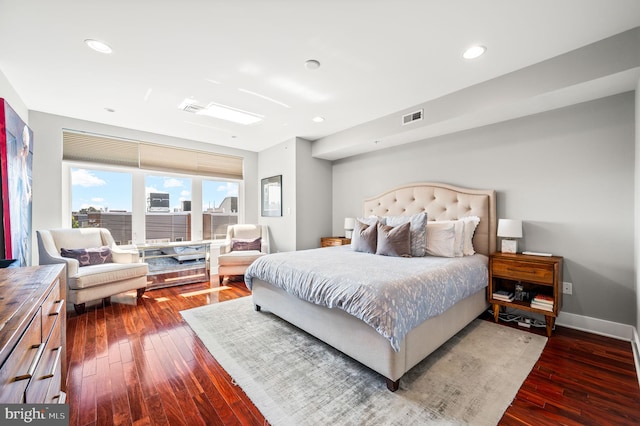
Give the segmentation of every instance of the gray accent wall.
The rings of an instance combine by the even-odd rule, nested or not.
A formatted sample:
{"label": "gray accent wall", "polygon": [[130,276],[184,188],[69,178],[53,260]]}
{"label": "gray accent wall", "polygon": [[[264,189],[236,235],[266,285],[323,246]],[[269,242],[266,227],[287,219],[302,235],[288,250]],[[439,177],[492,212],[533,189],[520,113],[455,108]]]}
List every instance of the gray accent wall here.
{"label": "gray accent wall", "polygon": [[634,264],[634,206],[635,130],[634,91],[525,117],[338,160],[333,163],[333,232],[340,233],[344,217],[361,216],[363,200],[397,186],[417,182],[441,182],[474,188],[497,190],[497,217],[523,220],[524,236],[519,242],[519,250],[548,252],[565,257],[564,280],[573,283],[573,295],[565,295],[563,311],[636,326],[637,303]]}
{"label": "gray accent wall", "polygon": [[294,138],[259,152],[259,180],[282,174],[283,217],[260,217],[260,223],[269,226],[272,252],[300,250],[319,247],[321,237],[331,235],[332,192],[332,171],[331,162],[311,157],[312,142],[301,138]]}

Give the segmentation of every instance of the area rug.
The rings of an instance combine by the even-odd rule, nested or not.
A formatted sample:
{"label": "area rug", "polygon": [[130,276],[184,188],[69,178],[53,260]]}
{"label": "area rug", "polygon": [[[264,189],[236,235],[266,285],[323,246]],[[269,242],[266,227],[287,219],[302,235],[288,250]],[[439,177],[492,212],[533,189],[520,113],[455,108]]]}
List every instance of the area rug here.
{"label": "area rug", "polygon": [[237,299],[180,312],[183,317],[212,354],[272,425],[405,425],[409,424],[470,425],[496,425],[540,355],[547,340],[541,336],[477,319],[411,370],[401,380],[399,390],[394,393],[388,391],[383,377],[313,337],[269,313],[254,311],[250,296]]}

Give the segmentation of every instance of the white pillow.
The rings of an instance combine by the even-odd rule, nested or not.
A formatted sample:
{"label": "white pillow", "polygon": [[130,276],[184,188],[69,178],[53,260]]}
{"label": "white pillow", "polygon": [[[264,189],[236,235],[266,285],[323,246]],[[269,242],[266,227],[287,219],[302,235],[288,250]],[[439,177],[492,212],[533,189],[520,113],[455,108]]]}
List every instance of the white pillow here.
{"label": "white pillow", "polygon": [[[444,257],[456,257],[456,252],[460,251],[460,245],[456,243],[456,225],[455,221],[427,221],[427,247],[426,251],[428,255]],[[455,249],[457,245],[459,249]]]}
{"label": "white pillow", "polygon": [[[446,244],[451,243],[453,248],[453,255],[449,255],[449,249],[442,250],[442,242],[437,242],[439,248],[435,248],[434,251],[445,254],[431,254],[436,256],[451,257],[461,257],[475,254],[473,243],[473,236],[476,228],[480,221],[480,218],[476,216],[469,216],[456,220],[448,220],[428,222],[427,231],[427,253],[429,254],[429,226],[437,224],[438,229],[432,229],[433,232],[439,232],[441,228],[449,228],[445,225],[453,226],[454,241]],[[442,235],[436,235],[437,238],[442,238]]]}
{"label": "white pillow", "polygon": [[473,246],[473,237],[476,229],[481,219],[477,216],[469,216],[461,219],[464,223],[464,231],[463,254],[465,256],[467,256],[475,254],[475,250]]}

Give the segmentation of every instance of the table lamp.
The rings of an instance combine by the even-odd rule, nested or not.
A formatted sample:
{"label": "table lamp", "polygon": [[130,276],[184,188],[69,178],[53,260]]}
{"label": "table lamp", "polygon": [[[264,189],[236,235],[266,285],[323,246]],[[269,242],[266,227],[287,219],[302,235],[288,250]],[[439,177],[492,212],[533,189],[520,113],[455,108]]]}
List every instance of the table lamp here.
{"label": "table lamp", "polygon": [[345,236],[347,238],[352,238],[353,229],[355,228],[355,218],[345,218],[344,222]]}
{"label": "table lamp", "polygon": [[502,237],[501,250],[504,253],[517,253],[517,242],[516,238],[522,238],[522,220],[499,219],[498,223],[497,236]]}

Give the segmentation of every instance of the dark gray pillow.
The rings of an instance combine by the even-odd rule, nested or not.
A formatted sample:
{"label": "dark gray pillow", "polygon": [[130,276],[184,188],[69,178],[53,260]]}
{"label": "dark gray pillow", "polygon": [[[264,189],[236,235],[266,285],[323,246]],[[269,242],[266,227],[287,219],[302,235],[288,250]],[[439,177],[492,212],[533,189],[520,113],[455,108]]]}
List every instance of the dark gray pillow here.
{"label": "dark gray pillow", "polygon": [[258,237],[254,239],[242,239],[232,238],[231,241],[232,247],[232,251],[247,251],[254,250],[261,251],[261,237]]}
{"label": "dark gray pillow", "polygon": [[394,227],[378,223],[377,230],[377,245],[376,254],[381,255],[399,257],[411,257],[410,230],[410,221],[401,225]]}
{"label": "dark gray pillow", "polygon": [[80,267],[106,263],[112,263],[112,249],[108,246],[101,246],[103,247],[92,248],[70,249],[61,248],[61,257],[72,258],[78,260]]}
{"label": "dark gray pillow", "polygon": [[377,232],[377,221],[372,225],[365,224],[358,220],[356,220],[355,227],[353,231],[351,245],[352,249],[355,251],[376,254]]}

